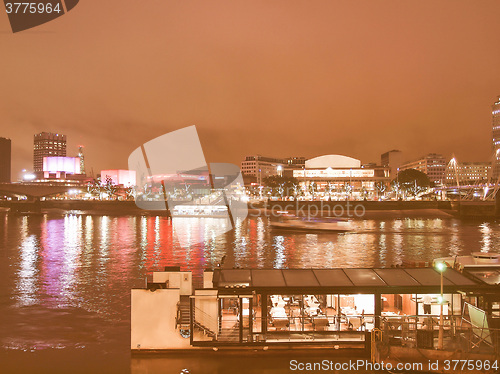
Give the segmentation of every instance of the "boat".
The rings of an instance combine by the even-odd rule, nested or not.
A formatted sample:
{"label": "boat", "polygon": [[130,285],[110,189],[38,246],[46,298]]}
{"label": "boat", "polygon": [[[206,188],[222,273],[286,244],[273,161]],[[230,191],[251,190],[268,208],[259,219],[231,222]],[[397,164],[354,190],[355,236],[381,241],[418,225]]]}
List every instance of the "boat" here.
{"label": "boat", "polygon": [[[203,270],[202,284],[195,288],[193,284],[193,274],[178,267],[166,267],[164,271],[155,271],[143,287],[131,289],[131,324],[130,347],[133,355],[146,353],[177,352],[198,354],[205,352],[258,353],[309,350],[331,354],[338,349],[341,356],[348,352],[365,356],[369,351],[372,365],[388,362],[399,372],[432,372],[429,362],[438,367],[440,373],[457,373],[446,369],[446,360],[488,361],[489,368],[498,367],[500,339],[497,315],[491,304],[500,302],[498,285],[487,282],[482,278],[471,277],[452,268],[447,269],[444,274],[433,268],[330,268],[290,269],[224,268],[221,263],[217,268]],[[419,364],[409,369],[399,366],[402,362]],[[427,296],[431,300],[430,309],[423,308]]]}
{"label": "boat", "polygon": [[457,256],[446,257],[438,258],[434,260],[434,264],[442,262],[446,263],[448,267],[456,268],[458,267],[463,269],[466,268],[500,268],[500,253],[478,252],[474,252],[469,255]]}
{"label": "boat", "polygon": [[312,218],[296,216],[287,212],[277,212],[281,214],[277,221],[271,221],[270,225],[272,229],[279,230],[308,231],[306,232],[345,232],[352,231],[351,223],[347,219],[336,217],[316,217]]}
{"label": "boat", "polygon": [[228,218],[228,210],[227,206],[223,205],[187,205],[179,204],[174,207],[171,211],[172,217],[177,218],[181,217],[198,218]]}

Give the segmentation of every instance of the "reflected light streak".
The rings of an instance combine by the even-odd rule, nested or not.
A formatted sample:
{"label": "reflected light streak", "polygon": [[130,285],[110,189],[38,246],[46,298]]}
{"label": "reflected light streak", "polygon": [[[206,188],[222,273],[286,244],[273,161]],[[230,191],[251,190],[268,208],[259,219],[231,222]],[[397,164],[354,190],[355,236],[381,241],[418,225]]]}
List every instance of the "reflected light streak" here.
{"label": "reflected light streak", "polygon": [[18,273],[17,289],[19,294],[18,299],[21,306],[29,306],[38,303],[39,299],[37,295],[38,289],[38,272],[37,267],[38,256],[37,252],[39,244],[35,235],[30,235],[24,239],[21,245],[20,250],[21,261]]}
{"label": "reflected light streak", "polygon": [[275,250],[275,255],[274,268],[279,269],[283,268],[286,259],[285,254],[285,248],[283,244],[285,240],[283,236],[275,236],[273,246]]}
{"label": "reflected light streak", "polygon": [[492,243],[492,237],[491,239],[492,234],[492,230],[489,223],[488,224],[487,222],[480,225],[480,231],[482,235],[481,246],[481,252],[490,252]]}

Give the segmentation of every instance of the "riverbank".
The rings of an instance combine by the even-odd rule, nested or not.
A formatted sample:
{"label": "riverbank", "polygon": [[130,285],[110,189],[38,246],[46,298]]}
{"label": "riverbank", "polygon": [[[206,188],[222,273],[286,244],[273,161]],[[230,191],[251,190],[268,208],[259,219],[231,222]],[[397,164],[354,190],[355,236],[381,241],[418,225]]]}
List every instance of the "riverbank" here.
{"label": "riverbank", "polygon": [[[264,204],[248,204],[248,212],[250,216],[274,216],[279,214],[278,212],[286,211],[301,216],[325,216],[356,218],[431,218],[450,218],[454,217],[467,218],[496,218],[495,202],[409,201],[269,201]],[[56,213],[78,212],[84,214],[109,215],[143,215],[170,216],[170,210],[154,210],[158,202],[141,202],[141,206],[147,209],[139,208],[134,201],[63,200],[48,200],[46,201],[0,201],[0,212],[23,213]]]}

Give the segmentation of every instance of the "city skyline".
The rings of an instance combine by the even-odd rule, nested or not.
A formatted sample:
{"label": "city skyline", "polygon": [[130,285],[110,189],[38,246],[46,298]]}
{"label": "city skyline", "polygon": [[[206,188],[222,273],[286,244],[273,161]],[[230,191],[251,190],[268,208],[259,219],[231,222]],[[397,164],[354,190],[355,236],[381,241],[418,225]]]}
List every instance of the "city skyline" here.
{"label": "city skyline", "polygon": [[[12,181],[23,180],[22,176],[26,172],[36,172],[41,170],[41,164],[42,160],[40,157],[37,142],[37,138],[44,134],[47,136],[56,136],[64,138],[64,156],[66,153],[66,135],[61,133],[41,132],[34,135],[35,140],[32,163],[29,167],[17,170],[11,167]],[[457,159],[454,151],[452,155],[447,156],[440,153],[432,152],[424,154],[420,154],[420,156],[409,159],[405,158],[401,158],[400,164],[405,166],[407,170],[409,165],[427,157],[435,155],[441,157],[447,162],[454,160],[460,163],[489,163],[493,165],[495,163],[494,154],[494,150],[488,160],[465,160]],[[242,164],[249,157],[257,156],[267,158],[273,158],[285,160],[290,159],[296,159],[309,160],[323,155],[309,157],[305,157],[301,155],[294,155],[286,157],[278,156],[278,157],[254,153],[243,157],[238,164]],[[380,159],[374,162],[365,160],[360,160],[363,165],[370,166],[384,166]],[[83,155],[83,145],[79,145],[75,148],[79,151],[76,153],[70,150],[70,154],[75,153],[80,160],[81,168]],[[102,169],[91,167],[91,171],[83,174],[92,175],[97,176]],[[397,152],[404,156],[405,152],[398,150],[393,150],[379,154],[383,157],[386,153]],[[9,157],[8,164],[16,164],[16,159]],[[126,167],[120,168],[115,166],[111,169],[117,169],[126,170]],[[5,139],[10,142],[12,139],[0,137],[0,139]],[[36,163],[40,164],[40,170],[37,170]],[[495,145],[495,137],[493,134],[493,142]],[[340,155],[350,157],[352,155]],[[48,152],[46,156],[51,156]],[[241,171],[245,174],[245,169]],[[76,156],[70,156],[74,158]]]}
{"label": "city skyline", "polygon": [[[403,149],[409,160],[431,152],[456,155],[459,160],[489,160],[491,152],[491,106],[500,92],[500,53],[492,46],[500,43],[500,26],[496,20],[500,3],[486,0],[480,7],[461,1],[444,1],[437,4],[404,4],[398,1],[375,4],[363,1],[357,4],[321,2],[314,8],[303,2],[256,2],[248,9],[244,2],[183,4],[155,3],[155,14],[137,9],[136,4],[111,0],[105,4],[85,4],[67,16],[13,37],[7,32],[0,34],[5,54],[1,76],[4,88],[0,103],[3,127],[2,136],[13,139],[13,170],[28,168],[32,157],[30,137],[41,130],[67,134],[69,153],[84,143],[88,169],[125,168],[128,153],[148,139],[188,125],[197,125],[208,161],[238,163],[245,155],[259,153],[278,157],[298,154],[308,158],[333,153],[349,155],[370,162],[379,160],[380,153],[392,149]],[[111,19],[94,16],[102,11],[112,12],[118,6],[121,14]],[[0,31],[11,30],[5,15],[0,21]],[[35,54],[39,58],[26,69],[18,61],[30,61]],[[242,137],[237,147],[227,145],[236,136]],[[74,34],[74,29],[86,29],[85,34]],[[93,28],[86,27],[89,19],[93,19]]]}
{"label": "city skyline", "polygon": [[0,365],[2,373],[150,373],[287,373],[291,371],[428,372],[498,372],[500,363],[500,21],[500,0],[407,0],[298,0],[124,1],[37,0],[26,4],[5,0],[0,17],[1,66],[0,73],[0,262],[1,302]]}

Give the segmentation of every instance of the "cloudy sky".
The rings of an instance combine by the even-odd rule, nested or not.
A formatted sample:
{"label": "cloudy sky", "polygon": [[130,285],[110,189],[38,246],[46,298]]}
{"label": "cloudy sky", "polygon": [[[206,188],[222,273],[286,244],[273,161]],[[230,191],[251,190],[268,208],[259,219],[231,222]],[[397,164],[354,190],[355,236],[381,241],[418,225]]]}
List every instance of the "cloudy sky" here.
{"label": "cloudy sky", "polygon": [[12,35],[6,13],[0,12],[0,136],[11,138],[13,143],[13,178],[23,168],[32,168],[32,137],[35,132],[50,131],[68,134],[68,155],[76,155],[78,144],[85,145],[87,164],[96,173],[105,168],[126,168],[128,155],[141,144],[164,133],[190,125],[197,125],[208,162],[238,162],[247,154],[279,156],[301,155],[309,157],[333,153],[359,158],[364,162],[377,162],[384,151],[397,148],[409,159],[431,152],[457,155],[460,161],[487,161],[491,156],[491,106],[500,93],[500,2],[496,0],[469,1],[453,0],[305,0],[231,0],[225,1],[207,0],[85,0],[65,16],[31,30]]}

